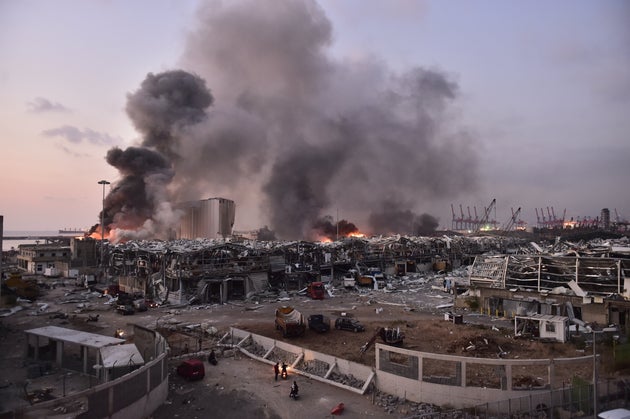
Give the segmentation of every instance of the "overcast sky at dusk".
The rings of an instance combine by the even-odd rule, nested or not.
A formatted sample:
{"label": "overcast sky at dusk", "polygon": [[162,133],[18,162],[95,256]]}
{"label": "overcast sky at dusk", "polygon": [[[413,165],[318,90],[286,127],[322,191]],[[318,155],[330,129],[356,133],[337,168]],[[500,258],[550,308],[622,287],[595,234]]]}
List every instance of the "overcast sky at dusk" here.
{"label": "overcast sky at dusk", "polygon": [[[502,224],[509,218],[511,208],[522,207],[522,218],[533,225],[537,218],[533,208],[553,207],[558,216],[566,209],[567,217],[596,217],[605,206],[628,220],[630,213],[630,1],[471,1],[319,0],[319,4],[330,21],[332,41],[323,52],[338,68],[378,68],[386,74],[399,74],[410,68],[421,67],[439,72],[457,85],[457,94],[440,118],[467,135],[467,146],[448,149],[460,169],[447,171],[443,176],[469,178],[466,153],[476,162],[474,187],[457,189],[433,199],[425,192],[412,209],[439,217],[441,227],[451,227],[451,205],[481,209],[497,198],[496,220]],[[0,0],[0,157],[0,215],[4,215],[4,230],[46,230],[67,227],[87,228],[98,222],[102,193],[98,180],[116,181],[121,175],[104,160],[108,149],[117,146],[123,148],[139,143],[139,136],[125,110],[128,94],[137,91],[147,74],[182,68],[205,78],[218,106],[226,87],[218,85],[224,79],[203,65],[204,61],[191,52],[190,33],[197,30],[200,4],[204,3],[206,18],[212,13],[204,2],[189,0],[58,0],[54,1]],[[199,199],[217,196],[235,199],[237,207],[235,230],[249,230],[267,224],[265,213],[259,209],[256,189],[249,190],[246,197],[209,182]],[[332,201],[327,212],[351,219],[351,206]],[[401,155],[397,165],[405,165],[409,155]],[[373,88],[367,83],[356,90]],[[287,33],[287,44],[294,38]]]}

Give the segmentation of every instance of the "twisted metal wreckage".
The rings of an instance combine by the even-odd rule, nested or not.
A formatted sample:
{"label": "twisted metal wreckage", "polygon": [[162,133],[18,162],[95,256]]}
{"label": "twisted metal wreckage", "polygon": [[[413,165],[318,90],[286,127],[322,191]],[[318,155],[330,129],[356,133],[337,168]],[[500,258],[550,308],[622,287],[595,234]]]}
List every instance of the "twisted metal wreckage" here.
{"label": "twisted metal wreckage", "polygon": [[348,238],[337,242],[317,243],[300,241],[278,242],[210,240],[136,241],[107,246],[105,258],[109,276],[117,280],[122,289],[128,292],[142,292],[163,301],[178,302],[224,302],[230,299],[241,299],[269,288],[290,290],[301,288],[311,281],[324,278],[335,282],[350,269],[376,267],[389,274],[405,275],[409,272],[424,271],[437,268],[446,270],[469,265],[471,286],[511,289],[532,289],[551,292],[559,287],[568,288],[573,291],[608,296],[613,294],[629,298],[627,280],[630,276],[630,244],[627,238],[604,241],[600,239],[583,242],[556,241],[547,245],[511,238],[492,236],[417,237],[393,236],[369,238]]}

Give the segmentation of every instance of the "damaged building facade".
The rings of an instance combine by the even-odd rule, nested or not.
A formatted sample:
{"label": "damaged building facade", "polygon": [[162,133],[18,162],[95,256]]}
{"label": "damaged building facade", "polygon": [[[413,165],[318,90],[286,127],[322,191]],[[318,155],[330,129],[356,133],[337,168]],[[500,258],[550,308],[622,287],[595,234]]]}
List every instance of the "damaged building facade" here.
{"label": "damaged building facade", "polygon": [[566,318],[576,331],[587,322],[603,325],[616,324],[627,334],[630,330],[630,261],[625,254],[608,251],[581,253],[575,250],[568,254],[534,254],[478,256],[470,269],[470,289],[458,298],[460,306],[476,307],[486,314],[519,319],[523,327],[518,331],[544,338],[546,332],[564,327],[545,320],[561,316]]}
{"label": "damaged building facade", "polygon": [[366,269],[373,267],[392,275],[403,275],[411,272],[432,270],[436,266],[446,269],[453,264],[459,266],[469,261],[476,255],[494,246],[486,239],[477,240],[437,238],[417,238],[413,240],[398,236],[387,238],[369,239],[348,239],[333,243],[233,241],[203,239],[195,240],[175,240],[167,242],[128,242],[107,247],[105,258],[109,276],[117,281],[122,291],[150,295],[159,300],[178,304],[186,302],[213,303],[223,303],[232,299],[243,299],[252,294],[263,291],[269,287],[290,291],[300,290],[313,281],[337,282],[351,269]]}
{"label": "damaged building facade", "polygon": [[176,240],[165,242],[130,242],[108,246],[106,260],[109,277],[118,282],[123,292],[148,294],[159,300],[179,304],[188,302],[205,303],[223,303],[246,298],[269,288],[291,291],[303,290],[311,281],[321,281],[339,285],[350,270],[365,271],[375,267],[390,278],[425,272],[445,272],[468,265],[468,282],[463,281],[453,284],[456,305],[493,315],[509,317],[535,315],[568,317],[572,326],[578,327],[584,323],[615,324],[627,331],[630,324],[630,252],[626,242],[623,246],[603,245],[586,245],[582,248],[558,251],[557,247],[544,248],[533,243],[489,236],[471,237],[411,237],[393,236],[366,239],[350,238],[331,243],[236,241],[218,239]]}

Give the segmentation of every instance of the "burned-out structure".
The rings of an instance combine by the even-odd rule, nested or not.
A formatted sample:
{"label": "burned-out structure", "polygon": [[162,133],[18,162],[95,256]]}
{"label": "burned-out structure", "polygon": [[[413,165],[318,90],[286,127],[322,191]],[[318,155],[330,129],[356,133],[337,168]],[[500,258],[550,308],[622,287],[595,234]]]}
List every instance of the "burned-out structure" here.
{"label": "burned-out structure", "polygon": [[352,270],[364,273],[371,269],[378,269],[390,278],[426,272],[445,272],[469,265],[468,282],[454,284],[457,296],[455,304],[461,307],[466,306],[489,314],[509,317],[533,315],[566,316],[576,328],[584,322],[613,323],[628,329],[630,310],[630,252],[624,239],[613,244],[584,243],[580,245],[557,243],[546,245],[511,238],[487,236],[471,237],[461,236],[421,237],[391,236],[368,238],[349,238],[333,242],[280,242],[212,240],[180,240],[161,242],[129,242],[108,247],[108,272],[124,292],[148,294],[159,300],[172,302],[223,303],[230,300],[243,299],[268,289],[300,291],[313,281],[323,281],[335,286],[341,283],[345,274]]}
{"label": "burned-out structure", "polygon": [[481,255],[476,258],[470,270],[470,289],[459,300],[460,305],[473,306],[489,314],[508,317],[539,316],[566,316],[577,331],[584,323],[615,324],[627,333],[630,327],[630,254],[628,247],[609,244],[582,244],[551,253],[536,245],[529,254],[495,255]]}
{"label": "burned-out structure", "polygon": [[268,259],[266,251],[236,243],[201,240],[197,241],[181,240],[170,242],[158,242],[128,243],[116,246],[110,253],[109,274],[116,279],[121,290],[128,293],[138,293],[152,296],[162,301],[181,302],[223,303],[231,299],[244,299],[249,293],[261,291],[267,279]]}
{"label": "burned-out structure", "polygon": [[350,238],[328,243],[298,241],[286,242],[237,241],[207,239],[163,241],[133,241],[108,246],[105,259],[109,276],[126,292],[147,294],[159,299],[179,303],[195,301],[202,303],[216,302],[222,303],[232,299],[241,299],[270,287],[288,291],[304,289],[310,282],[321,280],[335,284],[351,269],[365,270],[376,267],[388,275],[405,275],[416,271],[445,270],[467,264],[477,255],[492,250],[496,245],[496,240],[485,238],[446,237],[436,238],[391,236],[366,239]]}

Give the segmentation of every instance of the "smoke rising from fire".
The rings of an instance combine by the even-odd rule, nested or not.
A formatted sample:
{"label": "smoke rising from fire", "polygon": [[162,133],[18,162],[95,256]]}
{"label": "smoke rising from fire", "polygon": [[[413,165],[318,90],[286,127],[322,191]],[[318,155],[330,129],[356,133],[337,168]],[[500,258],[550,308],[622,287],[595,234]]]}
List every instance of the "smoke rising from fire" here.
{"label": "smoke rising from fire", "polygon": [[[318,229],[333,221],[329,214],[339,211],[368,233],[407,233],[412,229],[434,230],[438,220],[427,214],[417,215],[435,199],[449,199],[476,186],[477,160],[473,138],[458,127],[453,111],[460,89],[455,81],[439,69],[418,67],[396,72],[375,57],[351,61],[332,57],[333,27],[316,2],[307,0],[245,0],[241,1],[203,3],[198,12],[198,25],[190,32],[180,65],[192,72],[177,71],[148,76],[137,93],[130,95],[127,111],[143,138],[140,149],[161,154],[169,165],[149,174],[164,176],[152,184],[144,174],[129,176],[130,188],[143,182],[161,190],[145,194],[140,201],[148,206],[131,210],[154,221],[153,211],[161,204],[221,195],[237,202],[237,226],[242,213],[262,202],[264,218],[257,225],[266,224],[283,239],[313,239]],[[109,221],[117,220],[116,215],[127,213],[114,205],[105,212]],[[126,185],[124,176],[112,193]],[[459,173],[466,166],[466,174]]]}
{"label": "smoke rising from fire", "polygon": [[[205,110],[211,104],[213,99],[203,80],[182,70],[165,72],[157,75],[148,74],[138,91],[128,95],[127,112],[134,125],[143,136],[140,146],[128,148],[124,150],[116,147],[109,150],[106,157],[107,162],[118,169],[121,176],[105,199],[103,217],[105,228],[112,241],[125,239],[167,238],[170,228],[175,226],[181,215],[171,204],[173,195],[168,188],[176,173],[175,168],[179,159],[177,148],[185,136],[186,128],[202,121],[206,117]],[[99,225],[95,225],[90,233],[94,232]]]}

